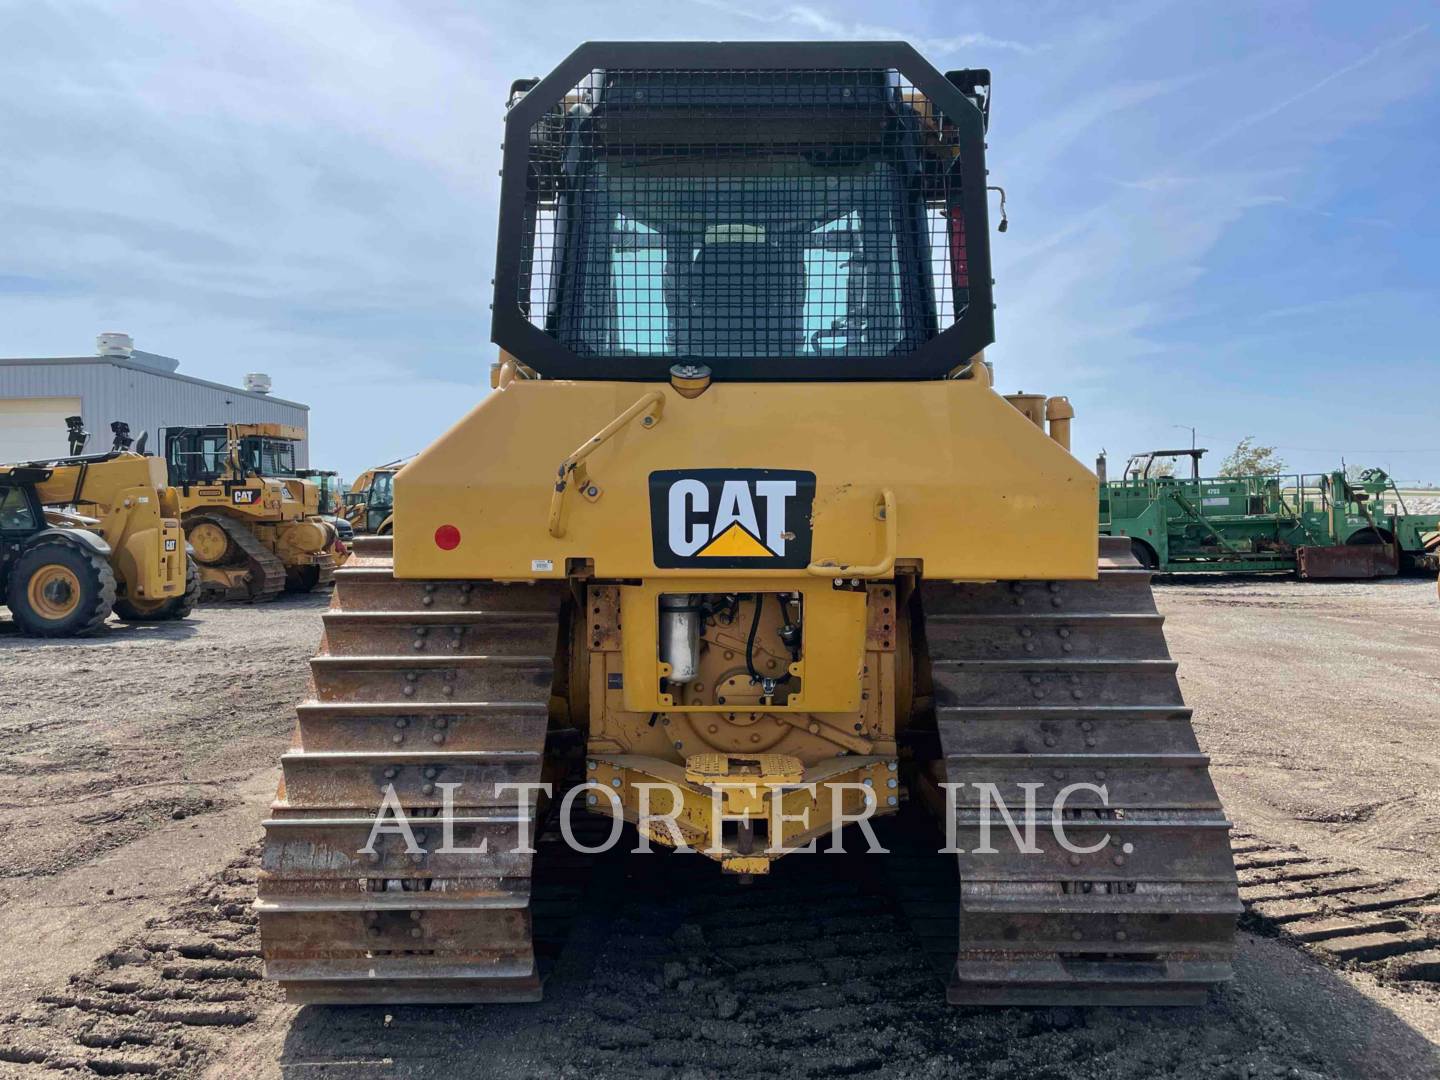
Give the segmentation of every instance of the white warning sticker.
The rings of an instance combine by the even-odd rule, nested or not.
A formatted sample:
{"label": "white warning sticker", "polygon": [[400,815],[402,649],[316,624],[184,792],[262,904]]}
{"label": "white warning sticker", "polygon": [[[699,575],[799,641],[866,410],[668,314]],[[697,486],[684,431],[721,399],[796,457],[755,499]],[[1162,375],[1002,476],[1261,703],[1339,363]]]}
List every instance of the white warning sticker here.
{"label": "white warning sticker", "polygon": [[552,560],[546,559],[534,559],[531,564],[532,572],[541,573],[546,573],[553,572],[554,568],[554,564]]}

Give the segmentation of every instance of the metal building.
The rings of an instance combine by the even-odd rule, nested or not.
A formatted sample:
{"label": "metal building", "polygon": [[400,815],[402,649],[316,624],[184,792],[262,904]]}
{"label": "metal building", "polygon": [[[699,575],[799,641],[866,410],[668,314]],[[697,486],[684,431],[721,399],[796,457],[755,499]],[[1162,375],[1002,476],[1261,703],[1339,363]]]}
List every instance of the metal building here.
{"label": "metal building", "polygon": [[69,452],[65,417],[81,415],[92,436],[87,452],[104,451],[111,445],[110,422],[119,420],[129,424],[133,438],[150,431],[152,444],[158,428],[230,422],[281,423],[302,429],[307,437],[297,445],[297,467],[308,467],[308,406],[270,396],[268,376],[246,375],[247,390],[178,374],[177,360],[135,349],[128,335],[108,332],[97,339],[97,356],[0,359],[0,462],[28,461],[63,456]]}

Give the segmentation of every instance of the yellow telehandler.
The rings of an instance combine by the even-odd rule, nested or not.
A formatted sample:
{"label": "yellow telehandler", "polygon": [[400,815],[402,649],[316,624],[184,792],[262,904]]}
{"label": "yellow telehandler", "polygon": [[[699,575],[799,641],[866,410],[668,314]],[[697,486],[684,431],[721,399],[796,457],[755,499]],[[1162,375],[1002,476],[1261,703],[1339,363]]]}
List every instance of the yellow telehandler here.
{"label": "yellow telehandler", "polygon": [[308,592],[332,580],[338,554],[344,554],[335,526],[321,516],[319,485],[296,474],[295,445],[304,432],[281,424],[228,424],[161,428],[159,436],[170,485],[177,490],[184,528],[201,572],[202,595],[230,600],[259,601],[273,599],[283,591]]}
{"label": "yellow telehandler", "polygon": [[[394,540],[361,541],[356,561],[342,570],[267,831],[257,904],[266,972],[300,1002],[534,1001],[540,994],[529,904],[541,815],[594,812],[745,879],[838,834],[865,849],[862,821],[915,800],[934,811],[958,875],[950,1001],[959,1004],[1187,1004],[1230,976],[1238,896],[1227,822],[1183,701],[1149,582],[1125,539],[1096,541],[1097,479],[1069,453],[1069,402],[998,394],[982,352],[994,339],[985,145],[991,76],[979,68],[940,73],[904,43],[586,43],[543,79],[515,83],[506,120],[492,334],[501,351],[492,393],[394,478]],[[562,752],[578,731],[584,755]]]}
{"label": "yellow telehandler", "polygon": [[113,611],[127,621],[181,620],[191,614],[199,592],[198,568],[187,557],[175,494],[167,487],[163,463],[129,450],[128,428],[115,423],[116,443],[110,452],[85,456],[83,424],[77,416],[70,419],[72,456],[0,467],[0,594],[22,632],[42,637],[68,637],[94,633]]}

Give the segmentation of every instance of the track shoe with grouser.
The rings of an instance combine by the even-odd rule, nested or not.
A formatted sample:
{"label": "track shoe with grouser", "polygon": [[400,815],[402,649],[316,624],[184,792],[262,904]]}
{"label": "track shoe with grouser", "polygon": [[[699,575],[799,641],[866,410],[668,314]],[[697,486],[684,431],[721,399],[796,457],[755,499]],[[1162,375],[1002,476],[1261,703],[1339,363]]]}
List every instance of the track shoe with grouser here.
{"label": "track shoe with grouser", "polygon": [[[541,781],[563,587],[400,580],[393,576],[388,540],[370,542],[338,574],[319,655],[312,660],[313,698],[300,705],[294,746],[282,757],[282,780],[266,830],[257,906],[267,975],[282,982],[291,1001],[312,1003],[458,1003],[538,1000],[540,993],[530,914],[532,860],[521,835],[536,843],[536,801],[495,785]],[[386,791],[392,791],[414,830],[418,852],[399,834],[378,835],[371,854],[363,853]]]}
{"label": "track shoe with grouser", "polygon": [[[922,596],[945,778],[950,782],[960,871],[959,950],[948,997],[955,1004],[1193,1004],[1203,1001],[1207,986],[1230,979],[1235,923],[1240,907],[1226,819],[1181,695],[1150,586],[1150,574],[1133,559],[1126,538],[1101,538],[1098,581],[925,584]],[[992,805],[989,845],[982,843],[983,788],[990,783],[1021,822],[1025,785],[1038,785],[1034,852],[1025,853]],[[1062,845],[1053,824],[1054,796],[1071,784],[1076,786],[1061,809],[1059,825],[1073,850]]]}

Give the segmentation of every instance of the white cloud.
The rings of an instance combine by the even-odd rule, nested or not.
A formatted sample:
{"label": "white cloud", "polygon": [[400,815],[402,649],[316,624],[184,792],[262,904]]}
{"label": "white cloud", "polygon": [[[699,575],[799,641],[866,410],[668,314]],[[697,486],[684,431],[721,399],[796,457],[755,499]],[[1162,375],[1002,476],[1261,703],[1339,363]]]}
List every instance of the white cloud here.
{"label": "white cloud", "polygon": [[923,54],[936,59],[964,50],[1005,51],[1028,55],[1041,50],[1046,46],[997,37],[978,31],[943,37],[928,36],[885,25],[880,25],[838,17],[819,7],[808,5],[788,5],[776,11],[765,12],[723,0],[692,0],[695,4],[735,17],[772,26],[782,26],[826,39],[860,41],[908,41]]}
{"label": "white cloud", "polygon": [[1244,116],[1226,126],[1196,147],[1195,152],[1197,156],[1205,154],[1250,128],[1264,123],[1333,85],[1340,84],[1379,59],[1427,31],[1429,26],[1420,25],[1392,38],[1373,48],[1358,58],[1331,71],[1319,79],[1297,91],[1290,93],[1266,107]]}

